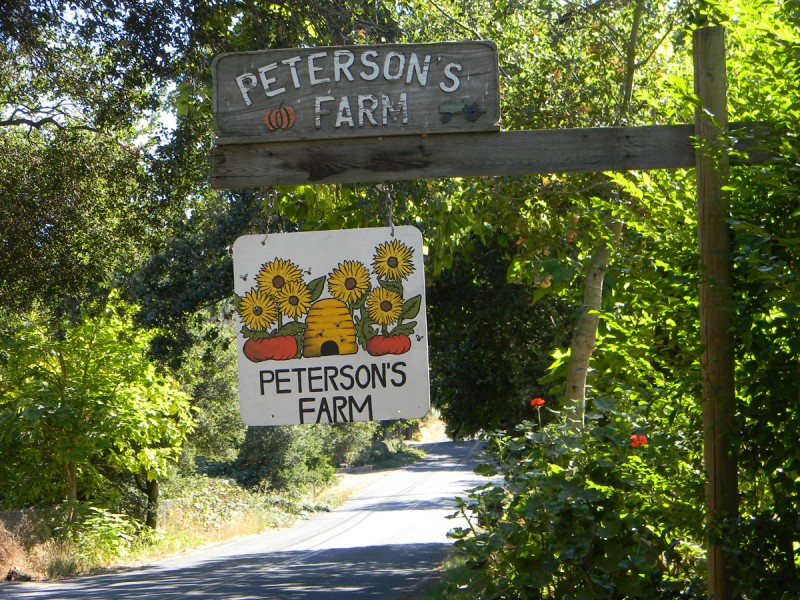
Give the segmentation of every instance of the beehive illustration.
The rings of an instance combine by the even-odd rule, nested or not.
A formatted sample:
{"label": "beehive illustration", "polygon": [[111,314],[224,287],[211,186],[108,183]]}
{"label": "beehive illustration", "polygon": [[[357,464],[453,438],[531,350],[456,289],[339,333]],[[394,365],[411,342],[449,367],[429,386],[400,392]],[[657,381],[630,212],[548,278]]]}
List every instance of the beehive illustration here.
{"label": "beehive illustration", "polygon": [[358,348],[353,320],[346,305],[333,297],[316,301],[310,308],[306,317],[306,323],[307,327],[304,334],[304,357],[312,357],[353,354],[357,353]]}

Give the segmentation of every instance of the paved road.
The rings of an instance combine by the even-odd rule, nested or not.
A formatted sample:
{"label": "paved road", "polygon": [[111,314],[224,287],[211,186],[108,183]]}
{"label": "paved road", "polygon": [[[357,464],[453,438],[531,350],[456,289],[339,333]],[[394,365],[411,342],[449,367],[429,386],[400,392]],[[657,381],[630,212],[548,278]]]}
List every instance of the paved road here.
{"label": "paved road", "polygon": [[423,445],[428,454],[422,461],[402,469],[366,475],[366,485],[340,508],[329,513],[319,513],[291,528],[218,545],[200,552],[169,560],[144,568],[54,583],[0,583],[0,598],[11,600],[130,600],[144,598],[152,600],[175,600],[186,598],[233,599],[247,600],[269,598],[325,599],[354,598],[408,599],[414,597],[444,556],[451,542],[445,534],[459,522],[445,517],[455,512],[453,498],[469,488],[487,482],[472,472],[477,460],[475,442],[459,444],[448,441]]}

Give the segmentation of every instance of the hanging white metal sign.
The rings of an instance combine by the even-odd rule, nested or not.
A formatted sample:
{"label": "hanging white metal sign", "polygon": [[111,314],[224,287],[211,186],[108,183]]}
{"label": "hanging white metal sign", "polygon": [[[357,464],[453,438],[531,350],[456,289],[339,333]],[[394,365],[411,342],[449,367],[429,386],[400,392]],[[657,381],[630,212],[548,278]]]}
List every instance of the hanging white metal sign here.
{"label": "hanging white metal sign", "polygon": [[235,284],[241,328],[238,337],[240,402],[243,421],[250,425],[280,425],[422,418],[429,409],[429,389],[426,308],[421,233],[415,227],[401,227],[242,236],[233,246]]}

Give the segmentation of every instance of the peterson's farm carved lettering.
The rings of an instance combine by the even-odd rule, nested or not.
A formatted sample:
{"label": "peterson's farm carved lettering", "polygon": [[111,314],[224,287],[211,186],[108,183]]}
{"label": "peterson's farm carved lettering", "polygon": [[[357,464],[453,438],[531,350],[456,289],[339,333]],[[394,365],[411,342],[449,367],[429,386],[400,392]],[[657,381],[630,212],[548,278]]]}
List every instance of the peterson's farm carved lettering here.
{"label": "peterson's farm carved lettering", "polygon": [[496,46],[489,42],[449,42],[445,43],[285,49],[220,55],[213,61],[214,121],[219,144],[377,136],[499,130],[499,89]]}

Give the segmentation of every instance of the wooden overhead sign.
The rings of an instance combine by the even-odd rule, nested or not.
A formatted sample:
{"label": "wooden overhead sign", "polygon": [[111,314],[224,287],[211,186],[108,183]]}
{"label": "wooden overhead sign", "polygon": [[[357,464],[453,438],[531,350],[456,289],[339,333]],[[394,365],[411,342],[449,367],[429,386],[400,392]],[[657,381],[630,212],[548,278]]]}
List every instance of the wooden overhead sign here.
{"label": "wooden overhead sign", "polygon": [[500,115],[497,47],[486,40],[427,44],[397,44],[287,49],[223,54],[215,58],[213,65],[214,124],[217,145],[415,134],[426,134],[498,130]]}

